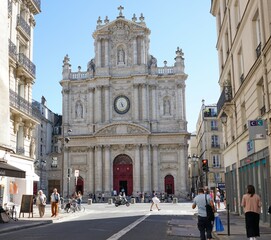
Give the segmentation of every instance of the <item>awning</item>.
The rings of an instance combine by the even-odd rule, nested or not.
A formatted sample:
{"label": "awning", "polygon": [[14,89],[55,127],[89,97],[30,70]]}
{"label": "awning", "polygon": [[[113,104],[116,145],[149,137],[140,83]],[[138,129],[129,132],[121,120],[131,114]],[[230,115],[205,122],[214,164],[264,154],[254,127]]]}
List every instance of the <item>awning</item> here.
{"label": "awning", "polygon": [[14,177],[17,178],[25,178],[26,174],[24,173],[26,172],[9,164],[4,162],[0,162],[0,176]]}
{"label": "awning", "polygon": [[33,180],[34,181],[40,181],[40,177],[34,172],[26,172],[26,178],[29,179]]}

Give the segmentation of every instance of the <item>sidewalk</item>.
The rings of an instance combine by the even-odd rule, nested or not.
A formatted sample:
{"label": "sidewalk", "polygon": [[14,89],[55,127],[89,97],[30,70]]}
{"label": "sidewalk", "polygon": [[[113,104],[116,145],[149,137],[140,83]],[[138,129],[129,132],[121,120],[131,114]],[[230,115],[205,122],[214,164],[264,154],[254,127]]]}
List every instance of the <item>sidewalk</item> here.
{"label": "sidewalk", "polygon": [[[233,239],[244,240],[242,239],[247,240],[246,233],[245,223],[245,219],[244,216],[240,216],[236,214],[231,213],[229,214],[230,224],[229,223],[230,231],[230,235],[228,235],[227,213],[227,211],[219,211],[219,216],[222,221],[224,227],[224,231],[222,232],[213,232],[214,237],[217,239],[224,240]],[[260,222],[260,235],[261,236],[256,239],[263,240],[270,240],[271,238],[271,228],[267,225],[269,224],[264,224]]]}
{"label": "sidewalk", "polygon": [[51,208],[49,204],[46,204],[45,214],[43,218],[40,218],[39,215],[38,209],[34,204],[33,209],[33,217],[32,219],[32,214],[30,214],[30,218],[28,213],[24,213],[24,218],[22,213],[20,219],[19,217],[19,213],[17,213],[17,215],[18,221],[14,221],[12,218],[8,223],[0,223],[0,234],[13,231],[20,229],[32,228],[33,227],[42,225],[47,224],[49,224],[69,216],[71,214],[67,213],[61,213],[61,210],[57,217],[51,217]]}

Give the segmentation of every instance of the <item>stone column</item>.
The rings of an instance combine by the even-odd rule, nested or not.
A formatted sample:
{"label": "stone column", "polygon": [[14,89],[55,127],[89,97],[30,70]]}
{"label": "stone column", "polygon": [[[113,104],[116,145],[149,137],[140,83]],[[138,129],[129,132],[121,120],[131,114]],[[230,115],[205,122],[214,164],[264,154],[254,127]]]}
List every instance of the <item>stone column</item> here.
{"label": "stone column", "polygon": [[134,89],[134,105],[133,109],[134,115],[134,121],[137,122],[138,122],[139,118],[139,104],[138,100],[139,102],[138,88],[138,84],[135,84],[133,85]]}
{"label": "stone column", "polygon": [[99,38],[97,41],[97,67],[101,67],[101,41]]}
{"label": "stone column", "polygon": [[111,174],[111,170],[110,153],[110,145],[106,145],[105,148],[105,152],[104,169],[104,189],[105,193],[110,194],[110,184]]}
{"label": "stone column", "polygon": [[102,190],[102,147],[101,145],[97,145],[95,148],[95,174],[95,193],[101,192]]}
{"label": "stone column", "polygon": [[101,86],[96,86],[95,91],[95,113],[94,111],[95,115],[95,123],[100,123],[101,121]]}
{"label": "stone column", "polygon": [[108,123],[110,119],[110,110],[109,95],[109,86],[106,86],[104,87],[105,91],[105,106],[104,110],[105,114],[105,122]]}
{"label": "stone column", "polygon": [[187,173],[186,169],[187,170],[185,162],[184,146],[180,145],[179,146],[179,158],[178,160],[180,168],[179,174],[180,174],[179,178],[181,182],[180,183],[180,191],[182,192],[186,192],[187,180]]}
{"label": "stone column", "polygon": [[133,179],[133,183],[134,195],[136,192],[140,192],[141,187],[139,186],[141,186],[140,181],[140,145],[136,144],[135,147],[135,155],[134,164]]}
{"label": "stone column", "polygon": [[92,146],[90,146],[88,150],[88,186],[87,190],[88,189],[90,193],[94,193],[94,164],[94,160],[93,156],[94,152],[94,147]]}
{"label": "stone column", "polygon": [[158,155],[158,145],[154,145],[152,146],[153,154],[153,165],[152,163],[153,167],[152,171],[153,173],[153,189],[151,190],[158,191],[161,189],[158,189],[159,185],[159,178],[158,169],[159,171],[158,166],[159,165],[158,162],[159,162]]}
{"label": "stone column", "polygon": [[142,87],[142,119],[143,121],[147,121],[148,120],[147,113],[148,112],[147,105],[148,107],[147,100],[147,84],[143,84]]}
{"label": "stone column", "polygon": [[63,99],[62,105],[63,113],[63,124],[66,125],[69,123],[69,110],[68,112],[69,106],[69,94],[70,90],[66,87],[63,87],[62,93]]}
{"label": "stone column", "polygon": [[149,168],[149,156],[148,151],[149,147],[146,143],[146,145],[143,145],[143,190],[144,192],[148,192],[150,191],[149,178],[149,173],[150,175]]}
{"label": "stone column", "polygon": [[88,88],[88,93],[89,91],[88,98],[88,118],[89,118],[88,120],[89,124],[93,124],[94,123],[93,119],[94,121],[93,117],[94,103],[93,99],[94,101],[93,96],[94,89],[95,88],[92,87]]}
{"label": "stone column", "polygon": [[146,57],[145,54],[146,56],[145,51],[145,41],[144,37],[142,37],[141,42],[141,64],[145,64],[146,63],[145,58]]}
{"label": "stone column", "polygon": [[177,119],[179,120],[183,120],[183,103],[184,105],[183,98],[182,89],[182,85],[183,84],[179,83],[177,85]]}
{"label": "stone column", "polygon": [[108,43],[109,45],[108,41],[110,40],[106,39],[105,40],[105,66],[107,67],[109,64],[108,49]]}
{"label": "stone column", "polygon": [[133,41],[134,55],[134,59],[133,57],[134,61],[134,64],[137,65],[137,41],[136,36]]}
{"label": "stone column", "polygon": [[151,87],[152,101],[152,119],[153,121],[157,121],[157,106],[156,91],[156,85],[152,85]]}

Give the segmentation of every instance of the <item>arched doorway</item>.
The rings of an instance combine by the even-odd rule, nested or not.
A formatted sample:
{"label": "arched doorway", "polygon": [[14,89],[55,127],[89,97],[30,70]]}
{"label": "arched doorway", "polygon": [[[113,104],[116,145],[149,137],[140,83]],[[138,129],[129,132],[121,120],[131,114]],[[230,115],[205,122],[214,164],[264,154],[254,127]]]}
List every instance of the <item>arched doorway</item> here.
{"label": "arched doorway", "polygon": [[174,194],[174,177],[171,175],[167,175],[164,180],[165,188],[165,192],[168,194]]}
{"label": "arched doorway", "polygon": [[78,194],[79,190],[83,196],[84,185],[84,181],[82,177],[80,175],[77,179],[76,186],[76,191]]}
{"label": "arched doorway", "polygon": [[113,190],[115,190],[118,192],[124,191],[126,195],[130,196],[132,194],[133,190],[133,166],[132,161],[130,157],[124,154],[122,154],[117,156],[114,160],[113,165]]}

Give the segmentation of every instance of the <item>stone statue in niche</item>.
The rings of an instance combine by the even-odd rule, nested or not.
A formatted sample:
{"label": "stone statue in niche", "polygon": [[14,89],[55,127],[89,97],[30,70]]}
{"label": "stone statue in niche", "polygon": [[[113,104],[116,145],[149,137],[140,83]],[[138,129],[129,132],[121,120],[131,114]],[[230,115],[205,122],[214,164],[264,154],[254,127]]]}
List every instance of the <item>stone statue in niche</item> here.
{"label": "stone statue in niche", "polygon": [[171,115],[171,104],[169,99],[165,99],[164,102],[164,115]]}
{"label": "stone statue in niche", "polygon": [[122,48],[118,50],[118,63],[125,63],[125,53],[123,49]]}
{"label": "stone statue in niche", "polygon": [[31,158],[35,158],[35,151],[36,147],[35,142],[35,138],[32,137],[31,139],[30,146],[30,156]]}
{"label": "stone statue in niche", "polygon": [[83,107],[81,103],[79,102],[77,102],[76,107],[76,113],[75,111],[76,115],[76,118],[83,118]]}

